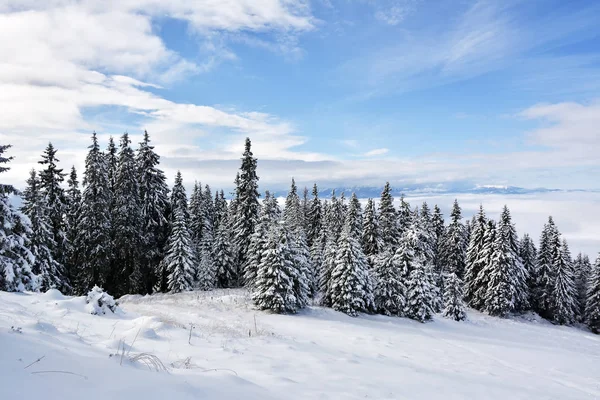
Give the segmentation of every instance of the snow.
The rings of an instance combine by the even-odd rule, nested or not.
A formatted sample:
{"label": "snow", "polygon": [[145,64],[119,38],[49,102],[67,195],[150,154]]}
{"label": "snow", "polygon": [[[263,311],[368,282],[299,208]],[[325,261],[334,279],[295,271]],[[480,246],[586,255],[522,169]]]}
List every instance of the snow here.
{"label": "snow", "polygon": [[[552,325],[533,315],[510,319],[500,319],[469,311],[467,322],[457,322],[436,316],[434,322],[423,324],[406,319],[373,315],[360,315],[357,319],[322,307],[310,307],[295,315],[278,315],[255,311],[245,290],[223,290],[147,296],[125,296],[119,300],[120,313],[98,316],[89,314],[84,297],[66,297],[54,290],[44,294],[0,293],[0,383],[2,398],[101,399],[199,399],[456,399],[475,398],[498,399],[587,399],[600,397],[600,388],[597,383],[600,354],[600,337],[576,328]],[[168,372],[157,372],[142,361],[131,360],[140,354],[157,356]]]}

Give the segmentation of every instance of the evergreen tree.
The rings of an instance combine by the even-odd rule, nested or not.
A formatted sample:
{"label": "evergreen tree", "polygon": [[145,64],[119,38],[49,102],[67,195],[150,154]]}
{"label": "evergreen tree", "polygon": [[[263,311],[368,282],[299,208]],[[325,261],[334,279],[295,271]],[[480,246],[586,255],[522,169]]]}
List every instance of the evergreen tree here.
{"label": "evergreen tree", "polygon": [[395,257],[391,250],[387,250],[376,256],[373,268],[374,300],[375,311],[390,316],[403,316],[406,305],[406,290],[400,264],[398,265],[399,258]]}
{"label": "evergreen tree", "polygon": [[313,198],[309,206],[308,214],[307,219],[308,228],[307,233],[307,241],[308,245],[312,247],[315,240],[317,239],[321,232],[322,222],[322,209],[321,202],[318,196],[318,188],[315,182],[312,192]]}
{"label": "evergreen tree", "polygon": [[297,187],[294,178],[292,178],[291,186],[285,201],[285,207],[283,211],[283,221],[287,228],[295,232],[299,231],[303,229],[303,225],[302,210],[301,206],[300,199],[297,193]]}
{"label": "evergreen tree", "polygon": [[465,266],[467,245],[465,228],[461,221],[462,217],[461,209],[456,199],[451,213],[451,221],[444,236],[440,254],[441,261],[443,265],[442,270],[443,273],[455,273],[459,278],[463,278]]}
{"label": "evergreen tree", "polygon": [[121,138],[116,173],[114,180],[112,228],[113,232],[113,258],[115,267],[114,280],[108,287],[109,292],[117,296],[129,293],[144,293],[146,288],[140,267],[141,246],[143,242],[141,204],[139,196],[139,184],[134,152],[130,146],[131,140],[126,132]]}
{"label": "evergreen tree", "polygon": [[533,291],[535,287],[537,264],[537,250],[533,241],[529,235],[525,234],[521,240],[520,249],[519,253],[522,260],[524,268],[528,276],[527,285],[527,291],[529,295],[528,302],[530,306],[534,303]]}
{"label": "evergreen tree", "polygon": [[235,270],[235,280],[241,280],[240,272],[239,268],[244,268],[247,259],[248,249],[250,243],[250,239],[256,228],[260,205],[258,200],[259,196],[258,189],[258,177],[256,173],[257,163],[257,159],[253,157],[250,138],[246,138],[245,145],[245,150],[242,159],[239,178],[236,187],[235,211],[233,225],[233,238],[236,252],[235,257],[237,268]]}
{"label": "evergreen tree", "polygon": [[204,196],[201,185],[197,180],[194,185],[189,204],[190,224],[190,229],[194,245],[199,252],[202,239],[203,231],[205,223],[204,202]]}
{"label": "evergreen tree", "polygon": [[212,250],[214,266],[216,273],[216,281],[217,287],[224,288],[230,288],[237,285],[237,278],[234,263],[234,256],[232,246],[232,241],[227,215],[220,222],[216,231]]}
{"label": "evergreen tree", "polygon": [[321,294],[321,305],[327,307],[332,307],[332,296],[331,285],[332,273],[336,266],[337,254],[337,242],[334,237],[325,232],[325,242],[320,270],[318,275],[319,287],[319,291]]}
{"label": "evergreen tree", "polygon": [[307,245],[308,243],[309,224],[310,202],[308,196],[309,191],[307,187],[304,187],[303,192],[302,200],[301,204],[302,218],[304,233],[307,238]]}
{"label": "evergreen tree", "polygon": [[398,237],[401,238],[405,231],[410,228],[413,222],[412,217],[413,219],[413,213],[410,205],[405,199],[403,194],[400,199],[400,205],[398,209],[397,216]]}
{"label": "evergreen tree", "polygon": [[472,229],[469,242],[466,253],[465,268],[465,298],[471,306],[476,307],[480,302],[476,295],[479,283],[478,276],[484,265],[481,255],[485,244],[485,239],[487,224],[487,218],[481,205],[479,212],[475,217],[471,225]]}
{"label": "evergreen tree", "polygon": [[589,328],[596,334],[600,332],[600,255],[599,255],[592,269],[588,282],[588,287],[585,311],[585,321]]}
{"label": "evergreen tree", "polygon": [[194,286],[194,279],[196,272],[196,268],[197,258],[193,246],[189,229],[189,216],[184,208],[178,207],[173,210],[171,228],[167,243],[165,257],[162,262],[162,269],[167,272],[168,280],[167,287],[170,292],[179,292],[192,290]]}
{"label": "evergreen tree", "polygon": [[575,270],[575,281],[577,290],[578,310],[578,314],[579,320],[583,322],[585,318],[585,307],[587,296],[588,283],[592,272],[592,266],[588,256],[581,253],[579,253],[574,264]]}
{"label": "evergreen tree", "polygon": [[68,181],[68,189],[66,193],[66,202],[67,206],[65,223],[66,227],[66,242],[67,244],[65,260],[65,271],[68,281],[72,282],[80,258],[79,255],[79,250],[75,245],[76,239],[78,235],[77,224],[79,218],[82,196],[79,187],[79,183],[77,173],[75,167],[73,166],[70,173]]}
{"label": "evergreen tree", "polygon": [[552,297],[553,303],[552,309],[554,321],[559,324],[570,324],[574,322],[577,311],[577,290],[574,275],[574,271],[567,241],[563,240],[554,260],[555,275],[554,286]]}
{"label": "evergreen tree", "polygon": [[364,253],[368,258],[371,265],[374,265],[374,258],[379,252],[383,250],[384,245],[380,235],[380,231],[375,206],[373,199],[369,199],[365,208],[365,211],[363,219],[363,223],[362,244]]}
{"label": "evergreen tree", "polygon": [[496,238],[497,234],[496,223],[492,220],[488,220],[485,228],[482,247],[476,262],[481,268],[471,284],[476,289],[470,301],[472,306],[473,307],[479,310],[485,310],[486,306],[486,301],[493,262]]}
{"label": "evergreen tree", "polygon": [[40,191],[40,182],[35,170],[31,170],[30,177],[27,181],[27,187],[23,193],[23,201],[21,209],[24,214],[29,218],[31,230],[29,249],[30,249],[34,259],[32,266],[32,272],[37,276],[40,290],[44,292],[53,288],[57,289],[66,294],[70,289],[68,284],[64,278],[62,267],[53,257],[50,249],[54,247],[53,236],[50,219],[47,213],[48,210],[45,198]]}
{"label": "evergreen tree", "polygon": [[118,165],[118,149],[112,136],[110,136],[109,141],[106,152],[107,174],[108,172],[109,185],[111,193],[113,193],[115,188],[116,184]]}
{"label": "evergreen tree", "polygon": [[229,214],[227,203],[225,199],[223,189],[219,192],[215,193],[214,209],[215,209],[214,213],[213,226],[213,231],[215,235],[222,222],[228,220],[228,212]]}
{"label": "evergreen tree", "polygon": [[208,290],[213,289],[216,285],[216,271],[212,251],[212,234],[208,234],[203,237],[198,254],[199,260],[199,265],[197,269],[196,277],[197,287],[201,290]]}
{"label": "evergreen tree", "polygon": [[284,228],[278,225],[272,224],[266,242],[264,254],[262,255],[260,265],[258,269],[252,297],[258,308],[271,310],[278,313],[295,312],[302,306],[296,297],[296,290],[294,282],[297,280],[296,273],[295,262],[288,236]]}
{"label": "evergreen tree", "polygon": [[[66,198],[62,184],[66,175],[57,165],[59,161],[56,157],[57,151],[50,142],[42,155],[42,160],[38,162],[44,167],[39,173],[40,187],[40,193],[44,196],[53,239],[53,243],[47,243],[53,246],[49,249],[53,257],[61,266],[56,272],[64,275],[64,270],[62,266],[65,261],[65,256],[67,249],[67,240],[64,216],[67,210]],[[67,277],[63,275],[57,278],[68,286]]]}
{"label": "evergreen tree", "polygon": [[331,201],[326,214],[325,215],[325,225],[329,235],[331,236],[333,240],[337,242],[343,229],[344,223],[347,213],[344,212],[344,203],[343,192],[340,200],[336,196],[335,191],[332,191]]}
{"label": "evergreen tree", "polygon": [[92,136],[92,144],[86,158],[83,184],[84,188],[77,227],[78,234],[75,244],[80,253],[80,261],[77,268],[73,285],[79,295],[86,293],[95,285],[103,287],[108,279],[111,252],[110,243],[111,222],[109,217],[110,203],[111,198],[106,158],[100,150],[95,131]]}
{"label": "evergreen tree", "polygon": [[140,268],[145,285],[144,292],[150,293],[155,286],[162,292],[167,291],[167,276],[161,273],[160,263],[164,255],[164,250],[169,230],[168,214],[170,213],[169,192],[164,172],[158,168],[161,159],[150,144],[149,135],[146,130],[137,152],[136,159],[139,187],[139,197],[141,217],[141,234],[142,238]]}
{"label": "evergreen tree", "polygon": [[553,296],[556,269],[554,264],[558,257],[560,249],[560,234],[556,226],[552,217],[549,217],[548,223],[545,225],[541,235],[537,261],[537,268],[535,273],[536,279],[533,295],[535,301],[534,308],[543,318],[552,319],[552,309],[554,301]]}
{"label": "evergreen tree", "polygon": [[454,273],[450,273],[445,277],[444,292],[444,303],[445,305],[443,313],[444,317],[452,319],[456,321],[462,321],[466,319],[466,314],[465,305],[463,299],[463,281]]}
{"label": "evergreen tree", "polygon": [[266,191],[260,211],[259,218],[259,222],[255,231],[252,236],[249,248],[248,260],[244,274],[244,282],[246,286],[253,287],[256,279],[256,275],[262,259],[267,244],[268,234],[271,230],[271,226],[276,223],[278,218],[274,216],[279,214],[281,210],[274,210],[274,208],[279,209],[278,203],[276,197],[272,198],[270,192]]}
{"label": "evergreen tree", "polygon": [[439,207],[435,204],[433,214],[431,220],[431,227],[432,227],[435,244],[434,249],[435,249],[434,260],[435,271],[436,275],[441,277],[443,264],[441,255],[443,240],[445,236],[446,229],[443,215]]}
{"label": "evergreen tree", "polygon": [[[37,290],[37,280],[31,269],[31,265],[34,261],[34,257],[29,248],[29,237],[32,233],[27,218],[11,204],[10,196],[20,194],[12,185],[0,184],[0,290],[7,291]],[[14,158],[3,155],[12,145],[0,145],[0,174],[11,169],[6,165]]]}
{"label": "evergreen tree", "polygon": [[366,312],[373,309],[373,291],[372,284],[368,269],[369,269],[367,260],[357,239],[351,235],[353,220],[347,217],[337,248],[334,267],[331,273],[329,288],[331,302],[333,309],[343,312],[351,316],[356,316],[358,312]]}
{"label": "evergreen tree", "polygon": [[385,248],[390,248],[393,252],[398,245],[399,239],[398,223],[397,218],[396,211],[393,205],[394,200],[391,194],[391,188],[389,182],[386,182],[381,195],[381,199],[379,205],[379,223],[382,241]]}
{"label": "evergreen tree", "polygon": [[355,193],[353,193],[351,199],[350,204],[348,208],[348,214],[345,218],[350,218],[351,222],[350,229],[351,229],[350,233],[354,238],[358,240],[362,240],[363,226],[362,208],[360,203]]}

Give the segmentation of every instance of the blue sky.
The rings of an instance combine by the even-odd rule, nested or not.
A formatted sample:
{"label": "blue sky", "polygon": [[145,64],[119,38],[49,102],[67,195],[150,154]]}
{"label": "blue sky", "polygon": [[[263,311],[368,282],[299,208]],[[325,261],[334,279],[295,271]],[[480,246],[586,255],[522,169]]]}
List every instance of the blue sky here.
{"label": "blue sky", "polygon": [[254,140],[264,186],[281,187],[294,175],[302,184],[316,180],[326,186],[417,183],[424,185],[458,182],[536,187],[599,189],[600,141],[600,2],[576,1],[275,0],[172,1],[167,4],[154,0],[99,1],[91,0],[49,2],[0,0],[0,104],[5,114],[0,119],[0,138],[14,145],[15,164],[9,179],[23,181],[49,139],[53,141],[63,155],[63,161],[81,167],[90,132],[95,129],[104,141],[127,130],[136,140],[145,128],[153,137],[169,177],[179,168],[187,181],[198,179],[218,187],[230,187],[246,135]]}

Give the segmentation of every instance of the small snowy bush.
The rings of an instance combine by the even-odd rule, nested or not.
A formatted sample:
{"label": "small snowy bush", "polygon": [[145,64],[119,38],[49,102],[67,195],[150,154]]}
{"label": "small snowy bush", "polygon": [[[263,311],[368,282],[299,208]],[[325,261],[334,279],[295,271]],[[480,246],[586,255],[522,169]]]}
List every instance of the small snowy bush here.
{"label": "small snowy bush", "polygon": [[95,286],[88,294],[86,300],[87,305],[88,303],[88,309],[92,315],[104,315],[109,311],[113,313],[117,310],[118,304],[110,294],[106,293],[101,287]]}

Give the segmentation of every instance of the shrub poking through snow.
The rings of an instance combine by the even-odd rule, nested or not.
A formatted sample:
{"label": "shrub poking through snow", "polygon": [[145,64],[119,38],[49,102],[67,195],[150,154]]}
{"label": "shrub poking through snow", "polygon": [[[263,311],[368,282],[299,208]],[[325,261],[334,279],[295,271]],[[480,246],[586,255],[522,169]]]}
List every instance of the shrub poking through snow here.
{"label": "shrub poking through snow", "polygon": [[92,315],[104,315],[109,311],[113,313],[117,310],[118,304],[111,295],[107,293],[101,288],[97,286],[94,286],[87,296],[86,301],[88,305],[88,309]]}

